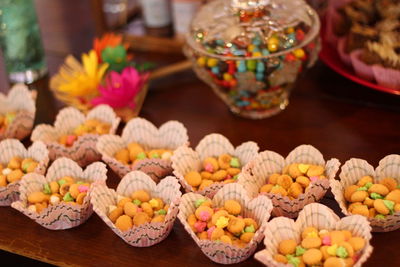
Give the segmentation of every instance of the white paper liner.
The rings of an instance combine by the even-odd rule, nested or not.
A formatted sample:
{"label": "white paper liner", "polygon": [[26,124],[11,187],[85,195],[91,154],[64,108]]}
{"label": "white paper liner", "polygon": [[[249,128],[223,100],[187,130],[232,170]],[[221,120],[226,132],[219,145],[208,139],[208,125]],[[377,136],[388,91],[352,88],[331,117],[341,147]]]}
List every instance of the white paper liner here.
{"label": "white paper liner", "polygon": [[[48,154],[49,154],[45,144],[39,141],[33,143],[27,150],[24,146],[19,140],[15,139],[6,139],[0,142],[0,163],[4,166],[6,166],[12,157],[18,156],[22,158],[31,158],[38,162],[38,165],[34,171],[34,172],[42,175],[45,173],[49,160]],[[19,194],[18,189],[21,181],[16,181],[18,182],[11,183],[4,187],[0,187],[0,206],[10,206],[12,202],[13,202],[19,199]]]}
{"label": "white paper liner", "polygon": [[10,111],[14,111],[17,112],[15,117],[11,124],[7,128],[3,133],[0,133],[0,140],[7,138],[13,138],[21,140],[23,139],[31,133],[33,127],[35,114],[36,110],[35,104],[36,96],[36,91],[30,91],[26,85],[22,84],[15,84],[10,90],[7,96],[1,93],[0,94],[0,113],[4,114]]}
{"label": "white paper liner", "polygon": [[373,251],[373,248],[370,243],[372,237],[371,232],[371,228],[366,218],[360,215],[354,215],[346,217],[340,220],[330,208],[318,203],[313,203],[304,207],[296,221],[283,217],[278,217],[273,219],[266,225],[264,242],[266,249],[260,251],[255,254],[255,258],[267,266],[275,267],[280,266],[285,266],[290,267],[293,265],[279,263],[274,260],[273,257],[277,252],[278,245],[282,240],[293,239],[299,242],[303,228],[311,226],[321,230],[322,229],[326,229],[330,231],[335,230],[349,230],[354,236],[363,237],[366,241],[366,246],[364,247],[358,260],[353,266],[358,267],[362,265],[366,261]]}
{"label": "white paper liner", "polygon": [[34,141],[43,141],[48,147],[50,154],[50,159],[54,160],[60,157],[67,157],[72,159],[80,165],[85,166],[90,163],[101,159],[101,154],[96,150],[96,145],[99,135],[95,134],[86,134],[78,138],[71,147],[67,147],[59,143],[58,140],[61,136],[72,132],[76,127],[84,123],[86,119],[97,119],[110,124],[111,125],[110,132],[113,135],[116,131],[121,118],[117,117],[112,108],[107,105],[99,105],[89,111],[89,112],[86,116],[75,108],[71,107],[63,108],[58,114],[54,126],[43,124],[37,126],[32,133],[31,140]]}
{"label": "white paper liner", "polygon": [[320,165],[325,167],[325,172],[327,179],[319,179],[315,182],[311,182],[305,193],[301,194],[297,199],[290,200],[290,198],[279,194],[265,193],[272,201],[274,206],[273,216],[283,216],[291,218],[295,218],[303,207],[310,203],[319,201],[325,194],[329,187],[329,178],[334,178],[339,168],[340,163],[337,159],[333,158],[325,162],[322,154],[314,147],[310,145],[300,145],[290,152],[286,159],[277,153],[272,151],[266,151],[262,152],[249,163],[250,167],[242,171],[238,179],[238,183],[242,184],[251,197],[256,197],[259,193],[259,189],[268,182],[268,177],[274,173],[282,173],[283,168],[288,165],[294,163],[299,163]]}
{"label": "white paper liner", "polygon": [[32,212],[28,210],[28,203],[27,199],[29,194],[36,191],[42,191],[44,184],[60,179],[65,176],[70,176],[74,178],[92,183],[88,192],[88,196],[94,185],[94,183],[105,184],[107,169],[105,164],[98,162],[92,163],[83,171],[81,167],[75,162],[67,158],[58,158],[49,168],[46,177],[35,173],[30,173],[24,176],[20,183],[20,200],[12,203],[11,206],[38,223],[44,227],[51,230],[62,230],[72,228],[78,226],[86,221],[93,212],[92,206],[90,201],[90,197],[86,197],[82,205],[61,202],[56,205],[50,205],[40,213]]}
{"label": "white paper liner", "polygon": [[[186,192],[194,192],[193,187],[188,184],[184,178],[185,174],[190,171],[201,171],[202,165],[202,161],[207,157],[216,157],[226,153],[238,158],[242,166],[242,171],[246,164],[252,160],[258,153],[259,148],[257,144],[251,141],[245,142],[235,148],[233,146],[226,137],[220,134],[213,133],[206,136],[201,140],[194,150],[186,146],[179,147],[174,153],[171,159],[172,163],[173,173],[179,180]],[[220,189],[224,186],[223,182],[213,183],[211,186],[207,187],[203,190],[196,191],[196,193],[212,198],[216,193]]]}
{"label": "white paper liner", "polygon": [[[103,161],[107,163],[114,172],[118,174],[119,177],[122,177],[132,170],[129,166],[123,164],[114,157],[115,153],[122,149],[127,147],[129,143],[135,142],[141,145],[145,150],[158,149],[167,149],[174,150],[180,146],[187,145],[189,141],[188,140],[187,130],[182,123],[175,121],[169,121],[165,123],[158,129],[150,122],[142,118],[136,118],[129,121],[123,130],[121,137],[116,135],[105,135],[100,137],[96,146],[98,151],[101,153]],[[153,180],[157,182],[164,177],[172,173],[171,160],[153,159],[144,159],[134,165],[133,170],[139,170],[149,175]]]}
{"label": "white paper liner", "polygon": [[[132,171],[123,177],[116,190],[111,189],[104,185],[96,185],[90,195],[94,210],[107,225],[121,238],[130,245],[137,247],[148,247],[163,241],[169,234],[172,228],[177,215],[179,202],[181,195],[180,186],[175,177],[169,176],[165,178],[157,185],[149,176],[142,172],[138,171]],[[111,205],[117,205],[117,195],[129,196],[137,190],[146,190],[150,193],[152,197],[158,197],[162,199],[165,204],[171,204],[165,218],[165,222],[155,223],[147,223],[138,227],[134,227],[128,231],[123,232],[116,227],[107,216],[108,208]]]}
{"label": "white paper liner", "polygon": [[[348,215],[352,215],[348,211],[346,201],[344,197],[344,189],[350,185],[355,184],[364,176],[371,176],[376,183],[384,178],[389,177],[395,178],[400,185],[400,155],[393,154],[385,157],[379,162],[379,166],[375,169],[366,161],[361,159],[353,158],[347,161],[341,168],[340,176],[340,181],[334,179],[330,179],[331,190],[340,207],[343,214]],[[400,212],[397,212],[392,215],[389,215],[384,219],[367,218],[371,225],[373,232],[387,232],[396,230],[400,228]]]}
{"label": "white paper liner", "polygon": [[178,218],[183,225],[185,229],[190,235],[205,255],[213,261],[222,264],[231,264],[238,263],[247,259],[254,253],[258,245],[264,237],[263,233],[264,233],[265,226],[270,217],[272,208],[273,208],[271,201],[265,196],[259,196],[251,200],[244,189],[240,184],[235,183],[225,185],[222,189],[217,192],[212,199],[213,207],[219,207],[223,206],[224,202],[231,199],[237,200],[241,204],[243,208],[241,215],[244,217],[249,217],[254,219],[259,226],[259,228],[252,239],[245,248],[240,248],[236,246],[208,240],[200,240],[190,227],[187,221],[188,216],[194,213],[196,209],[195,204],[196,200],[200,199],[209,198],[199,194],[191,192],[183,195],[179,208]]}

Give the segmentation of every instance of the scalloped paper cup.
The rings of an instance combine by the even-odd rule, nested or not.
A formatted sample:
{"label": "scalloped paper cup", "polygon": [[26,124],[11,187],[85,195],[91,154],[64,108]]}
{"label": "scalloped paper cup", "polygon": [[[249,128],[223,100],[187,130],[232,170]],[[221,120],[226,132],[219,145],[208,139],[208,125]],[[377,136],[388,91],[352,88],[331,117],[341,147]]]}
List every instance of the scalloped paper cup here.
{"label": "scalloped paper cup", "polygon": [[158,182],[164,177],[172,173],[171,160],[155,159],[144,159],[135,164],[133,168],[118,161],[114,156],[119,150],[127,147],[129,143],[135,142],[143,146],[145,150],[154,149],[161,149],[159,148],[174,150],[180,146],[188,145],[188,139],[187,130],[182,123],[175,121],[169,121],[165,123],[158,129],[150,122],[142,118],[135,118],[128,122],[123,131],[121,137],[117,135],[105,135],[100,137],[96,146],[98,151],[101,153],[103,161],[107,163],[115,173],[122,177],[132,170],[136,170],[141,171],[149,175],[154,181]]}
{"label": "scalloped paper cup", "polygon": [[345,49],[347,41],[347,37],[341,37],[339,38],[338,39],[337,50],[340,57],[343,63],[344,63],[348,66],[352,66],[352,62],[351,59],[350,54],[345,51]]}
{"label": "scalloped paper cup", "polygon": [[[178,211],[179,202],[181,195],[179,183],[175,177],[169,176],[165,178],[157,185],[149,176],[142,172],[138,171],[132,171],[123,177],[116,190],[111,189],[104,185],[99,185],[94,188],[90,195],[94,210],[99,216],[112,230],[116,234],[127,243],[132,246],[139,247],[148,247],[156,244],[164,240],[169,234],[173,227]],[[107,210],[110,205],[117,205],[117,195],[128,196],[138,190],[144,190],[149,191],[152,197],[159,197],[166,203],[171,204],[165,218],[165,222],[155,223],[147,223],[123,232],[116,227],[107,216]]]}
{"label": "scalloped paper cup", "polygon": [[0,133],[0,140],[8,138],[13,138],[21,140],[23,139],[31,133],[33,127],[36,108],[35,104],[36,100],[36,91],[30,91],[26,85],[22,84],[15,84],[10,90],[7,96],[1,93],[0,94],[0,113],[4,114],[10,111],[17,111],[16,115],[13,121],[5,131]]}
{"label": "scalloped paper cup", "polygon": [[400,70],[393,69],[384,67],[379,65],[373,65],[372,68],[374,75],[375,79],[379,85],[387,87],[394,89],[399,89],[400,91]]}
{"label": "scalloped paper cup", "polygon": [[[348,185],[356,184],[361,177],[368,175],[374,178],[374,182],[378,182],[384,178],[389,177],[395,178],[400,185],[400,155],[393,154],[385,157],[379,162],[379,166],[375,169],[366,161],[361,159],[353,158],[347,161],[341,168],[341,173],[339,174],[340,180],[330,179],[331,190],[343,213],[347,216],[352,214],[347,209],[346,201],[344,197],[344,190]],[[392,215],[389,215],[384,219],[367,218],[371,225],[373,232],[387,232],[396,230],[400,228],[400,212],[397,212]]]}
{"label": "scalloped paper cup", "polygon": [[44,184],[60,179],[65,176],[69,176],[92,183],[88,192],[90,197],[90,191],[98,184],[105,184],[107,171],[106,165],[99,162],[92,163],[83,171],[81,167],[75,162],[67,158],[60,158],[54,161],[48,169],[46,176],[34,173],[30,173],[24,176],[21,181],[19,190],[20,194],[20,200],[12,203],[11,206],[30,218],[45,228],[52,230],[62,230],[72,228],[81,225],[90,217],[93,212],[92,205],[88,196],[85,198],[84,203],[80,205],[62,202],[56,205],[50,205],[39,214],[28,210],[28,205],[27,198],[30,193],[43,190]]}
{"label": "scalloped paper cup", "polygon": [[[186,146],[182,146],[175,150],[173,155],[171,158],[172,161],[173,173],[179,180],[186,192],[195,192],[192,187],[185,181],[184,175],[190,171],[201,171],[202,162],[205,158],[213,156],[213,157],[217,157],[222,154],[229,154],[236,157],[240,160],[243,169],[247,163],[255,157],[258,153],[259,147],[255,142],[250,141],[243,143],[236,148],[231,144],[227,138],[220,134],[213,133],[206,136],[201,140],[194,150]],[[212,198],[218,190],[224,186],[223,182],[215,183],[201,191],[196,191],[196,193]]]}
{"label": "scalloped paper cup", "polygon": [[255,258],[267,266],[273,267],[284,266],[291,266],[293,265],[279,263],[274,260],[273,257],[277,252],[279,242],[289,239],[300,241],[301,234],[304,228],[312,226],[318,229],[337,230],[349,230],[353,235],[364,238],[366,241],[366,245],[363,249],[358,260],[353,266],[355,267],[359,267],[366,261],[373,251],[373,248],[370,243],[372,237],[371,232],[371,228],[366,218],[360,215],[353,215],[340,219],[330,208],[318,203],[313,203],[306,206],[299,214],[299,216],[296,221],[283,217],[274,218],[266,225],[264,242],[266,249],[260,251],[255,254]]}
{"label": "scalloped paper cup", "polygon": [[101,160],[101,154],[96,150],[96,145],[99,135],[95,134],[86,134],[78,138],[71,147],[67,147],[59,143],[58,140],[60,136],[71,133],[76,127],[84,123],[86,119],[97,119],[110,124],[111,126],[110,133],[114,134],[116,131],[121,118],[117,117],[112,108],[107,105],[99,105],[88,112],[86,116],[77,109],[72,107],[68,107],[61,110],[58,114],[55,121],[54,126],[43,124],[37,126],[32,133],[31,140],[34,141],[43,141],[48,147],[50,154],[50,159],[54,160],[60,157],[66,157],[71,159],[78,163],[81,166],[85,166],[90,163],[96,161]]}
{"label": "scalloped paper cup", "polygon": [[253,218],[259,226],[253,238],[246,247],[242,248],[236,247],[238,246],[207,240],[200,240],[190,227],[187,221],[188,216],[194,213],[196,209],[195,204],[196,200],[207,198],[202,195],[191,192],[183,195],[179,208],[178,218],[183,225],[185,229],[190,235],[205,255],[213,261],[222,264],[232,264],[241,262],[247,259],[253,254],[264,237],[264,232],[265,226],[270,217],[273,206],[270,199],[261,195],[251,200],[241,184],[234,183],[225,185],[222,189],[217,192],[211,201],[215,207],[221,207],[227,199],[228,200],[233,199],[239,202],[244,208],[241,214],[243,216]]}
{"label": "scalloped paper cup", "polygon": [[359,57],[362,54],[363,50],[361,49],[357,49],[350,53],[351,62],[354,69],[354,70],[358,76],[366,80],[371,81],[375,80],[374,74],[373,72],[372,65],[369,65],[362,61]]}
{"label": "scalloped paper cup", "polygon": [[[49,154],[45,144],[39,141],[34,143],[27,150],[24,146],[19,140],[15,139],[7,139],[0,142],[0,151],[2,152],[0,155],[0,162],[3,166],[7,164],[13,156],[18,156],[22,158],[31,158],[38,162],[38,165],[34,171],[34,173],[41,174],[43,175],[45,173],[49,160],[48,154]],[[0,206],[10,206],[12,202],[19,200],[19,190],[20,181],[6,185],[6,187],[0,187]]]}
{"label": "scalloped paper cup", "polygon": [[329,178],[334,178],[340,166],[340,162],[335,158],[325,161],[321,152],[311,145],[300,145],[290,152],[285,159],[277,153],[272,151],[266,151],[262,152],[253,160],[249,163],[249,167],[239,174],[238,183],[242,184],[252,198],[259,195],[259,189],[268,182],[268,177],[274,173],[282,173],[283,168],[287,165],[294,163],[314,164],[324,166],[327,179],[318,179],[317,181],[311,182],[307,190],[296,199],[291,200],[289,197],[278,194],[265,193],[271,199],[274,206],[273,213],[274,216],[283,216],[291,218],[295,218],[303,207],[310,203],[318,201],[323,197],[329,188]]}

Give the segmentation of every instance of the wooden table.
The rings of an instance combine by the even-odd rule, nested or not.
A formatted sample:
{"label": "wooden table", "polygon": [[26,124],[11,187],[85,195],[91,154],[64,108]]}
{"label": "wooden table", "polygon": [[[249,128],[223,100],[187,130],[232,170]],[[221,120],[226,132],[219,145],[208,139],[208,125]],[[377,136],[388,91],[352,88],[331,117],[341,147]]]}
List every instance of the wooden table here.
{"label": "wooden table", "polygon": [[[272,150],[284,155],[300,144],[312,144],[320,150],[326,159],[336,157],[343,163],[352,157],[363,158],[375,166],[386,155],[400,152],[400,97],[380,93],[353,83],[338,75],[319,62],[300,82],[292,94],[289,105],[285,111],[269,119],[253,121],[237,117],[229,112],[227,108],[206,85],[199,81],[191,71],[182,72],[152,83],[150,92],[140,115],[158,125],[172,119],[181,121],[188,129],[191,143],[194,147],[205,134],[216,132],[225,135],[235,145],[250,140],[257,142],[262,150]],[[126,244],[107,227],[95,213],[85,224],[73,229],[62,231],[51,231],[45,229],[10,207],[2,207],[0,214],[0,249],[44,262],[62,266],[206,266],[215,265],[204,255],[177,220],[173,230],[167,239],[161,243],[149,248],[135,248]],[[376,248],[365,266],[400,266],[400,258],[397,254],[400,248],[400,231],[373,234],[372,245]],[[59,105],[53,100],[48,88],[48,79],[43,79],[32,86],[39,91],[36,123],[52,123]],[[54,73],[68,52],[58,41],[48,38],[47,31],[43,31],[50,73]],[[76,45],[69,47],[76,55],[86,50],[94,31],[86,35],[80,35],[83,39],[77,40],[67,34],[65,38]],[[144,54],[137,57],[156,61],[164,64],[180,60],[182,56],[159,54]],[[329,192],[322,202],[335,210],[340,215],[338,206]],[[110,170],[108,185],[115,188],[119,180]],[[236,266],[262,266],[258,262],[251,258]],[[45,27],[55,30],[60,24],[54,23]],[[43,8],[43,1],[37,1],[38,9]],[[71,27],[76,26],[80,23],[71,21]],[[61,35],[65,32],[54,30]],[[39,11],[45,17],[47,13]]]}

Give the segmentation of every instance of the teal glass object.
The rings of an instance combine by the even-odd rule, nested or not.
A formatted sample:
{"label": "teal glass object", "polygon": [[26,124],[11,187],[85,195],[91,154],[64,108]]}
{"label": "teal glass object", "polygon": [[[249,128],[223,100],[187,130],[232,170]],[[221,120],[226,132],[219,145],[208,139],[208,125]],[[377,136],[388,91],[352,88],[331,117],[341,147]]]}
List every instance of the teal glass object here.
{"label": "teal glass object", "polygon": [[33,0],[0,0],[0,43],[3,54],[6,69],[9,75],[10,81],[14,83],[21,82],[30,83],[42,77],[47,71],[42,43]]}

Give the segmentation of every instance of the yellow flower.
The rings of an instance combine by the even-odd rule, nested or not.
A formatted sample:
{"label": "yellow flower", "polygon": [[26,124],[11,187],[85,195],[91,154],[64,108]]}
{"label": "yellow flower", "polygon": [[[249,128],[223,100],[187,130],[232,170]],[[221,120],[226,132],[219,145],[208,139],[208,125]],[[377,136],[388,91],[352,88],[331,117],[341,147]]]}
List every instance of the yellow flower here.
{"label": "yellow flower", "polygon": [[88,54],[83,54],[82,59],[83,65],[72,56],[68,56],[64,63],[61,67],[59,73],[54,76],[51,80],[50,87],[60,93],[75,97],[82,97],[88,99],[92,98],[98,94],[98,86],[102,79],[108,67],[108,63],[99,64],[97,55],[95,51],[91,50]]}

